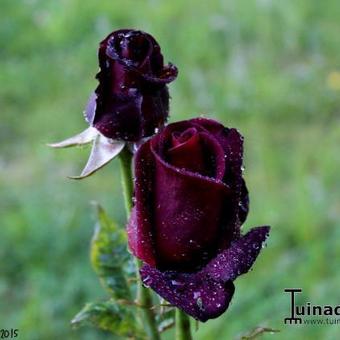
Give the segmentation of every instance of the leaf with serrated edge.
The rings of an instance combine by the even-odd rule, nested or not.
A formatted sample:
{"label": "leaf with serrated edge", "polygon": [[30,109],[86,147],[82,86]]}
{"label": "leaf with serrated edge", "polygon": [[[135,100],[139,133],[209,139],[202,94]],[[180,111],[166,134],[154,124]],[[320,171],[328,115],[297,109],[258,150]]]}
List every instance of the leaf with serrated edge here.
{"label": "leaf with serrated edge", "polygon": [[113,141],[99,134],[94,141],[91,152],[90,156],[87,163],[80,176],[69,176],[69,178],[74,179],[82,179],[88,177],[108,163],[120,153],[125,146],[125,142],[117,141]]}
{"label": "leaf with serrated edge", "polygon": [[100,329],[111,332],[117,335],[126,337],[143,338],[145,337],[143,331],[139,328],[134,315],[134,311],[131,306],[123,306],[116,303],[113,299],[103,302],[90,303],[86,304],[82,310],[75,316],[71,322],[71,324],[75,329],[87,325],[94,326]]}
{"label": "leaf with serrated edge", "polygon": [[94,202],[97,210],[98,220],[93,238],[91,244],[91,262],[94,269],[99,277],[101,282],[105,289],[107,289],[111,296],[117,299],[129,299],[130,293],[128,282],[124,270],[130,258],[126,245],[126,234],[124,230],[119,228],[107,215],[102,207]]}
{"label": "leaf with serrated edge", "polygon": [[60,142],[47,144],[49,146],[55,148],[65,148],[83,145],[88,144],[94,140],[99,133],[95,128],[91,127],[90,127],[78,134],[65,140]]}

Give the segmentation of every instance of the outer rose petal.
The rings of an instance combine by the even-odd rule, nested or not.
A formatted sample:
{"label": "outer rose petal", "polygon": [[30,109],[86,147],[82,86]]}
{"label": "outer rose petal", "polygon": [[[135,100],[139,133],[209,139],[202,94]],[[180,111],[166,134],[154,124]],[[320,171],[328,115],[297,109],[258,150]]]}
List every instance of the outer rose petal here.
{"label": "outer rose petal", "polygon": [[115,94],[111,95],[111,99],[107,102],[106,107],[102,109],[101,115],[95,115],[95,107],[96,94],[91,96],[86,109],[86,120],[94,125],[101,133],[109,138],[118,139],[122,139],[131,141],[140,139],[144,136],[148,136],[154,134],[156,128],[164,124],[168,115],[169,101],[168,89],[165,86],[161,89],[156,89],[151,93],[147,93],[143,95],[136,89],[130,89],[129,94]]}
{"label": "outer rose petal", "polygon": [[240,196],[240,200],[238,205],[239,207],[239,211],[238,215],[241,226],[245,221],[247,217],[249,209],[249,200],[248,189],[247,189],[245,181],[242,179],[241,191]]}
{"label": "outer rose petal", "polygon": [[155,129],[163,126],[167,119],[169,110],[169,92],[166,86],[159,89],[154,89],[154,91],[150,93],[144,93],[143,97],[142,106],[142,122],[141,126],[142,132],[141,131],[142,136],[149,136],[155,134]]}
{"label": "outer rose petal", "polygon": [[269,234],[270,227],[266,226],[251,229],[249,232],[236,241],[231,244],[230,248],[221,252],[218,256],[208,263],[204,270],[210,276],[216,280],[226,282],[230,280],[235,280],[240,275],[248,272],[255,261],[265,241]]}
{"label": "outer rose petal", "polygon": [[230,188],[233,193],[231,200],[226,203],[224,210],[224,231],[221,235],[219,247],[224,248],[228,248],[232,240],[240,237],[240,227],[247,217],[249,206],[248,192],[244,181],[242,177],[243,151],[243,137],[237,130],[232,128],[230,129],[225,127],[215,120],[203,118],[197,118],[187,121],[191,124],[197,125],[206,130],[214,137],[223,148],[225,156],[225,169],[226,169],[223,180]]}
{"label": "outer rose petal", "polygon": [[[169,269],[175,265],[185,268],[190,267],[193,272],[196,268],[192,261],[197,261],[196,265],[202,266],[215,252],[218,239],[221,210],[221,203],[228,199],[229,189],[224,183],[183,171],[178,171],[159,158],[150,148],[152,141],[148,141],[141,146],[135,155],[135,206],[128,225],[129,246],[134,255],[151,265],[156,264],[165,269]],[[182,196],[185,192],[193,195],[186,195],[184,201]],[[206,255],[204,260],[200,255],[203,251]],[[202,231],[197,234],[196,230]]]}
{"label": "outer rose petal", "polygon": [[221,218],[223,205],[228,199],[230,192],[228,186],[217,180],[171,166],[159,156],[153,148],[153,144],[157,142],[157,137],[151,140],[151,149],[154,153],[155,164],[154,213],[154,236],[156,248],[157,267],[164,269],[189,270],[193,271],[202,266],[215,254],[220,235]]}
{"label": "outer rose petal", "polygon": [[128,140],[137,140],[141,138],[143,129],[142,124],[142,114],[141,107],[143,98],[139,92],[135,90],[127,95],[111,95],[111,98],[102,109],[101,114],[95,116],[93,123],[95,128],[108,138]]}
{"label": "outer rose petal", "polygon": [[153,155],[150,151],[150,140],[140,146],[135,156],[135,163],[139,165],[135,167],[135,198],[136,202],[131,214],[127,228],[129,248],[136,257],[151,265],[156,265],[154,246],[154,243],[152,237],[152,217],[151,213],[153,208],[153,188],[154,162]]}
{"label": "outer rose petal", "polygon": [[162,272],[148,265],[144,265],[140,272],[144,285],[149,286],[165,299],[173,305],[178,307],[196,319],[204,322],[209,319],[218,317],[227,309],[234,293],[234,286],[231,281],[225,283],[218,282],[198,273],[192,274],[179,273],[172,271]]}
{"label": "outer rose petal", "polygon": [[243,138],[241,134],[235,129],[231,128],[231,129],[225,127],[221,124],[212,119],[200,118],[196,118],[189,121],[190,122],[199,125],[207,130],[216,138],[223,148],[225,153],[226,159],[226,168],[230,170],[226,173],[224,178],[226,183],[230,185],[236,186],[239,191],[242,184],[242,174],[243,152]]}
{"label": "outer rose petal", "polygon": [[[225,151],[226,159],[226,170],[224,180],[231,188],[233,192],[232,203],[227,208],[230,215],[234,217],[234,221],[229,221],[226,228],[232,235],[232,239],[238,238],[240,234],[240,227],[246,218],[248,211],[247,191],[242,176],[243,152],[243,138],[239,132],[235,129],[224,129],[219,131],[214,137],[219,140]],[[228,247],[230,243],[230,238],[226,244]]]}
{"label": "outer rose petal", "polygon": [[184,273],[173,271],[161,271],[148,265],[143,266],[140,272],[142,280],[145,285],[150,287],[170,303],[181,309],[193,317],[203,322],[209,319],[218,317],[227,309],[234,292],[234,286],[232,282],[240,275],[248,272],[255,261],[269,232],[269,227],[259,227],[253,229],[231,245],[230,249],[224,251],[219,254],[200,271],[195,273]]}

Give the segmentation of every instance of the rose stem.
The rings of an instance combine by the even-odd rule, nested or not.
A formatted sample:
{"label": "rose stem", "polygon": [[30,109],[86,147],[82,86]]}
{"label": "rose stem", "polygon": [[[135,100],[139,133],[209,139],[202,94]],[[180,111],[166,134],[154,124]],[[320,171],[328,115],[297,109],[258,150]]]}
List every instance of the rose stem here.
{"label": "rose stem", "polygon": [[[152,298],[149,290],[143,286],[139,274],[139,270],[142,264],[140,260],[136,259],[136,266],[137,270],[136,274],[137,278],[137,295],[136,302],[140,305],[144,307],[141,310],[145,321],[147,325],[148,334],[151,340],[159,340],[161,339],[158,331],[153,310],[152,309]],[[126,146],[122,151],[119,156],[121,169],[122,179],[122,184],[125,202],[125,206],[127,215],[127,218],[129,218],[133,203],[132,199],[133,195],[133,187],[132,164],[132,159],[133,155]]]}
{"label": "rose stem", "polygon": [[176,340],[192,340],[192,338],[190,326],[190,320],[188,315],[181,310],[177,308],[176,309]]}

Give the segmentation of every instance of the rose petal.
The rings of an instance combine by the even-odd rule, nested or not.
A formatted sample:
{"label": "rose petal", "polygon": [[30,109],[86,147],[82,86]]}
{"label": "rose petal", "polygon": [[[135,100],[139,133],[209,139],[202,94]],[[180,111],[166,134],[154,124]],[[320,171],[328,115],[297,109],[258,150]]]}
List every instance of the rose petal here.
{"label": "rose petal", "polygon": [[135,155],[135,205],[132,211],[127,228],[129,248],[135,256],[147,263],[153,265],[156,263],[154,253],[154,243],[151,235],[152,229],[152,217],[150,213],[153,209],[153,190],[154,162],[153,155],[150,151],[150,141],[148,141],[140,146],[140,147]]}
{"label": "rose petal", "polygon": [[247,217],[249,209],[249,199],[248,190],[245,181],[242,179],[241,191],[240,196],[240,200],[238,206],[239,206],[239,210],[238,214],[241,225],[244,223]]}
{"label": "rose petal", "polygon": [[211,279],[207,276],[200,273],[187,274],[170,271],[162,272],[148,265],[144,265],[140,271],[141,277],[143,282],[146,286],[150,287],[171,304],[181,309],[194,318],[203,322],[221,315],[228,307],[234,292],[234,284],[230,281],[224,284]]}
{"label": "rose petal", "polygon": [[198,266],[202,266],[216,251],[219,235],[223,204],[228,200],[229,189],[226,185],[215,180],[174,167],[160,158],[158,154],[153,149],[155,160],[155,177],[153,182],[157,183],[154,189],[154,221],[154,234],[157,258],[157,266],[163,269],[177,268],[196,270]]}
{"label": "rose petal", "polygon": [[114,32],[107,36],[100,44],[100,53],[107,56],[111,59],[119,62],[123,65],[125,69],[136,70],[140,70],[143,72],[148,71],[150,67],[149,60],[153,52],[162,59],[156,61],[158,68],[153,71],[159,72],[163,66],[163,60],[158,43],[156,41],[152,36],[145,32],[129,29],[122,29]]}
{"label": "rose petal", "polygon": [[[221,213],[221,206],[228,198],[229,190],[226,185],[213,179],[194,174],[190,172],[179,170],[160,159],[156,153],[150,149],[151,142],[147,142],[137,151],[135,159],[135,192],[136,208],[135,217],[131,217],[128,229],[131,251],[139,258],[150,264],[155,264],[155,255],[152,250],[156,250],[157,265],[168,269],[179,264],[183,268],[189,267],[193,270],[197,269],[193,263],[203,266],[215,252],[218,239],[218,232]],[[156,189],[152,187],[157,183]],[[157,247],[152,246],[157,243]]]}
{"label": "rose petal", "polygon": [[[192,124],[190,120],[170,124],[159,133],[153,137],[151,142],[152,150],[157,158],[167,166],[171,168],[175,171],[179,171],[188,176],[201,178],[224,187],[229,187],[220,178],[222,173],[224,172],[224,158],[223,149],[218,144],[213,135],[207,135],[202,127],[196,124]],[[213,162],[215,163],[216,173],[214,177],[202,176],[201,174],[192,172],[185,169],[178,169],[177,166],[172,165],[169,159],[168,151],[171,146],[173,135],[173,133],[180,134],[193,127],[196,128],[205,145],[204,144],[205,151],[214,156]]]}
{"label": "rose petal", "polygon": [[148,35],[140,31],[131,31],[122,35],[122,39],[119,43],[119,50],[120,48],[119,54],[122,59],[126,59],[135,64],[139,66],[143,62],[151,55],[153,48],[152,43],[150,40]]}
{"label": "rose petal", "polygon": [[199,134],[197,130],[192,128],[185,131],[177,137],[173,135],[173,147],[168,150],[169,163],[178,168],[183,168],[189,171],[199,173],[203,175],[209,175],[205,166],[203,147]]}
{"label": "rose petal", "polygon": [[192,123],[199,125],[211,133],[218,141],[223,148],[225,153],[225,168],[227,169],[225,172],[223,181],[229,185],[233,193],[232,198],[231,196],[232,203],[228,202],[228,206],[225,207],[226,216],[233,216],[234,220],[229,218],[225,223],[225,237],[221,239],[220,247],[227,248],[233,238],[238,238],[240,234],[240,228],[246,219],[249,208],[249,200],[247,187],[242,177],[243,167],[243,136],[235,129],[230,129],[225,127],[221,124],[212,119],[200,118],[196,118],[189,121]]}
{"label": "rose petal", "polygon": [[242,184],[242,174],[243,152],[243,138],[241,134],[235,129],[230,129],[225,127],[221,124],[216,121],[211,119],[201,118],[196,118],[188,121],[198,125],[210,132],[218,141],[223,148],[225,153],[226,159],[226,166],[229,171],[225,175],[225,181],[231,186],[237,185],[237,191],[238,193]]}
{"label": "rose petal", "polygon": [[177,135],[172,134],[173,147],[168,150],[168,160],[170,164],[178,168],[182,168],[191,172],[216,179],[221,181],[223,179],[225,171],[225,165],[224,152],[220,145],[214,137],[207,133],[203,132],[199,132],[196,128],[192,127]]}
{"label": "rose petal", "polygon": [[163,87],[159,89],[155,89],[150,93],[144,93],[142,102],[141,107],[143,113],[142,120],[142,136],[149,136],[155,134],[155,130],[162,127],[166,121],[169,113],[169,95],[167,87]]}
{"label": "rose petal", "polygon": [[96,129],[97,129],[105,136],[109,138],[127,140],[131,141],[140,139],[142,132],[141,122],[142,116],[141,107],[143,98],[138,91],[131,92],[127,95],[111,95],[111,99],[107,101],[104,107],[100,107],[100,114],[96,114],[93,123]]}
{"label": "rose petal", "polygon": [[160,76],[156,76],[149,74],[141,74],[141,75],[145,81],[149,82],[156,85],[167,84],[175,80],[178,74],[178,70],[176,66],[170,63],[166,66],[165,66]]}
{"label": "rose petal", "polygon": [[234,292],[234,286],[232,281],[242,274],[248,272],[258,255],[269,232],[269,227],[258,227],[253,229],[241,238],[233,243],[230,249],[223,251],[214,259],[207,264],[201,271],[194,273],[186,273],[175,271],[161,271],[149,265],[144,265],[140,271],[141,277],[145,286],[150,287],[158,294],[173,305],[181,309],[193,317],[203,322],[221,315],[228,307]]}
{"label": "rose petal", "polygon": [[263,227],[257,227],[252,229],[246,234],[231,244],[230,248],[221,252],[218,256],[208,263],[204,270],[209,275],[216,280],[226,282],[230,280],[235,280],[240,275],[248,272],[255,261],[265,241],[269,234],[270,227],[265,226]]}
{"label": "rose petal", "polygon": [[[107,56],[121,64],[126,70],[132,71],[137,74],[146,82],[156,85],[164,85],[173,81],[178,76],[178,70],[176,66],[170,63],[168,65],[164,65],[163,56],[159,45],[155,39],[150,35],[144,32],[124,29],[115,32],[101,42],[100,53]],[[143,39],[148,46],[148,47],[143,56],[139,55],[135,63],[134,60],[136,57],[131,54],[131,51],[125,50],[125,52],[121,54],[122,51],[118,51],[113,43],[114,37],[116,37],[116,41],[118,35],[121,35],[123,40],[125,40],[127,36],[134,36],[139,35],[139,39]],[[133,48],[132,51],[139,51],[139,48]],[[127,47],[124,41],[121,41],[121,43]]]}

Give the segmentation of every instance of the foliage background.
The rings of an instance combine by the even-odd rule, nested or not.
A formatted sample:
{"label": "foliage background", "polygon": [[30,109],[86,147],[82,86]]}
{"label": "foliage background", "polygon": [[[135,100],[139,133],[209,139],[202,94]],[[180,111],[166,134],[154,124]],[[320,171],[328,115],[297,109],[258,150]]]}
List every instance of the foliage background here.
{"label": "foliage background", "polygon": [[284,287],[302,287],[305,300],[323,304],[339,304],[340,169],[340,67],[339,63],[340,43],[340,3],[336,1],[284,0],[197,1],[119,0],[114,1],[52,0],[1,0],[0,7],[0,152],[1,218],[0,257],[1,263],[0,286],[0,328],[18,328],[22,339],[107,339],[107,334],[88,329],[73,332],[68,323],[85,302],[102,298],[105,294],[89,264],[88,249],[94,221],[89,202],[95,200],[101,203],[122,226],[125,222],[117,162],[112,163],[98,174],[81,182],[66,180],[66,175],[78,174],[90,152],[87,148],[72,150],[56,151],[45,148],[45,142],[61,140],[87,127],[81,115],[88,96],[96,84],[97,58],[96,53],[98,42],[112,30],[124,27],[140,28],[153,34],[161,44],[166,59],[175,63],[180,71],[177,81],[171,85],[172,101],[172,121],[207,114],[241,130],[245,137],[246,176],[251,196],[251,212],[244,229],[265,223],[273,226],[269,244],[259,258],[252,272],[237,280],[235,297],[229,310],[220,318],[201,325],[194,339],[233,339],[259,325],[281,329],[280,334],[264,335],[263,339],[334,339],[340,336],[340,326],[284,326],[283,319],[289,312],[289,299],[283,292]]}

